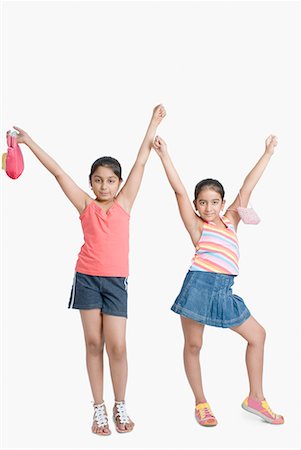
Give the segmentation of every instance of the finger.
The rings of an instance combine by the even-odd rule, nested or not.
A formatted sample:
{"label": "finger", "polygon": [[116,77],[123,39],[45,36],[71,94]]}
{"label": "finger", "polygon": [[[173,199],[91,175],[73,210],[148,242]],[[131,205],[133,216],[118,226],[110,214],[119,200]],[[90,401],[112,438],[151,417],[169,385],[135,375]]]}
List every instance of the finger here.
{"label": "finger", "polygon": [[21,133],[23,132],[24,134],[24,132],[25,131],[20,128],[16,126],[13,126],[14,129]]}

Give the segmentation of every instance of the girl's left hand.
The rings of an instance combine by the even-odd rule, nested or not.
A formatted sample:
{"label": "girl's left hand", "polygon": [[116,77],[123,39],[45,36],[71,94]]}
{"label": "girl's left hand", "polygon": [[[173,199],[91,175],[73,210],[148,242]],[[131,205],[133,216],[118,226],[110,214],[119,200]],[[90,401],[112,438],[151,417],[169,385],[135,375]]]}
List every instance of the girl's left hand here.
{"label": "girl's left hand", "polygon": [[158,125],[159,125],[162,120],[166,115],[166,111],[163,105],[161,104],[155,107],[153,111],[152,120],[153,121]]}
{"label": "girl's left hand", "polygon": [[153,143],[153,147],[157,153],[160,157],[167,153],[167,147],[166,143],[161,137],[157,136],[156,137]]}
{"label": "girl's left hand", "polygon": [[274,149],[277,145],[277,137],[273,135],[271,135],[266,139],[265,144],[265,152],[272,155],[274,153]]}
{"label": "girl's left hand", "polygon": [[[30,139],[30,137],[25,131],[18,127],[14,126],[12,127],[18,132],[16,138],[17,143],[20,144],[27,144]],[[11,131],[7,131],[6,135],[7,137],[10,132]]]}

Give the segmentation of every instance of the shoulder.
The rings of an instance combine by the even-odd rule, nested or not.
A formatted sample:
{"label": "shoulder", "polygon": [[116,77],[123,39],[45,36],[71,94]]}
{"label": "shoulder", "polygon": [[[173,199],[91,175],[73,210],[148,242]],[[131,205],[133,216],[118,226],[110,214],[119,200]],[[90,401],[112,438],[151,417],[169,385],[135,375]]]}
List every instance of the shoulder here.
{"label": "shoulder", "polygon": [[131,209],[132,205],[130,201],[127,198],[122,189],[118,194],[115,199],[115,203],[116,203],[128,214],[130,214]]}
{"label": "shoulder", "polygon": [[93,199],[88,195],[85,197],[84,206],[81,210],[79,210],[80,217],[84,212],[85,212],[88,206],[92,203],[94,203]]}
{"label": "shoulder", "polygon": [[201,238],[203,231],[206,226],[206,222],[204,222],[197,214],[196,217],[197,219],[195,228],[189,232],[191,239],[195,247],[197,245]]}
{"label": "shoulder", "polygon": [[223,214],[223,219],[227,224],[232,225],[232,226],[236,232],[237,228],[240,218],[237,212],[235,211],[231,211],[227,210],[225,214],[224,216]]}
{"label": "shoulder", "polygon": [[130,217],[130,209],[126,207],[126,206],[121,200],[120,202],[120,198],[117,196],[114,201],[114,206],[118,208],[119,210],[120,211],[127,216]]}

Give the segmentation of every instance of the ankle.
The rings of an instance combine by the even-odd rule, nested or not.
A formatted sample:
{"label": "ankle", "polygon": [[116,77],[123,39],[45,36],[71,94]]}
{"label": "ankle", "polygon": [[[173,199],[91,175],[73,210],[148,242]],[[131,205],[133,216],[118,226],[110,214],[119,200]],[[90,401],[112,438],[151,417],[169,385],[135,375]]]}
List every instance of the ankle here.
{"label": "ankle", "polygon": [[195,401],[195,405],[197,405],[201,403],[207,403],[207,401],[205,397],[203,395],[202,397],[196,398]]}
{"label": "ankle", "polygon": [[264,393],[251,393],[250,391],[249,396],[250,398],[258,402],[260,402],[264,400],[265,400],[265,398],[263,394]]}
{"label": "ankle", "polygon": [[104,404],[104,400],[94,400],[96,401],[92,401],[94,407],[95,406]]}

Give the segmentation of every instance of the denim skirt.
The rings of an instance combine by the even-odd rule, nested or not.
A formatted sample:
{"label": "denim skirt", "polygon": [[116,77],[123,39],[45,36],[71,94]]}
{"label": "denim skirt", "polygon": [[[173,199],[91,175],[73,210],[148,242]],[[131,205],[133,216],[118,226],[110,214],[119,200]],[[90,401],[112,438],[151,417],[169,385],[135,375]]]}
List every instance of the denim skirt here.
{"label": "denim skirt", "polygon": [[234,276],[210,272],[196,271],[189,271],[186,276],[183,285],[179,294],[171,308],[174,312],[203,324],[219,327],[226,328],[238,326],[248,319],[251,315],[242,298],[232,293],[232,286],[234,282]]}

